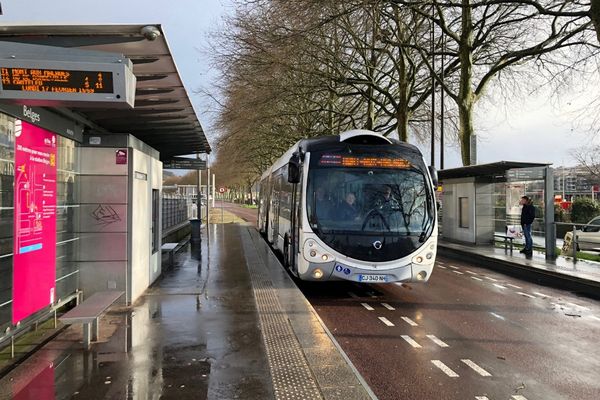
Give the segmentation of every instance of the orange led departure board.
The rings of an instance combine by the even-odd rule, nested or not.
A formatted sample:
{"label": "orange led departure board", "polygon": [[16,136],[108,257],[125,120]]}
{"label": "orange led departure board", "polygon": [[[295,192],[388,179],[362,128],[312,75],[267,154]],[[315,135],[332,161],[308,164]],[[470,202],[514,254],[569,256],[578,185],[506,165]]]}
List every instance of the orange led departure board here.
{"label": "orange led departure board", "polygon": [[100,71],[92,71],[24,68],[0,67],[3,90],[8,90],[26,92],[76,93],[86,94],[103,93],[114,93],[113,78],[112,72]]}
{"label": "orange led departure board", "polygon": [[408,161],[404,159],[387,157],[367,156],[354,156],[334,154],[323,154],[318,164],[325,166],[357,167],[372,168],[383,168],[406,169],[411,168],[412,164]]}

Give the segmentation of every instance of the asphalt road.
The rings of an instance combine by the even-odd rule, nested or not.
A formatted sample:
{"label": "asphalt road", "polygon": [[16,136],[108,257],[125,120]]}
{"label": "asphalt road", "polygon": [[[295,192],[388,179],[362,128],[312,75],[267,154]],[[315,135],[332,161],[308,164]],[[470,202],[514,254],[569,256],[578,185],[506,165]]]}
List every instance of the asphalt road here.
{"label": "asphalt road", "polygon": [[[568,292],[536,285],[468,264],[440,259],[428,284],[409,284],[362,285],[342,282],[300,284],[301,288],[324,322],[380,400],[416,399],[535,400],[571,399],[576,400],[598,400],[600,395],[600,302],[576,296]],[[233,205],[229,211],[238,213]]]}

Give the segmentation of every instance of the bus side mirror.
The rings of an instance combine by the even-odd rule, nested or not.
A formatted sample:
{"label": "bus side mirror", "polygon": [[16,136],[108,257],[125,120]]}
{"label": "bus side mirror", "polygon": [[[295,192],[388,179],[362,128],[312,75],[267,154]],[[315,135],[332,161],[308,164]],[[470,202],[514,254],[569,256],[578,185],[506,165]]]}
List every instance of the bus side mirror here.
{"label": "bus side mirror", "polygon": [[437,188],[439,184],[438,179],[438,174],[437,169],[433,166],[429,165],[431,166],[428,166],[429,172],[431,176],[435,190]]}
{"label": "bus side mirror", "polygon": [[300,158],[298,154],[294,153],[290,159],[289,163],[288,164],[288,182],[294,184],[298,184],[300,181]]}

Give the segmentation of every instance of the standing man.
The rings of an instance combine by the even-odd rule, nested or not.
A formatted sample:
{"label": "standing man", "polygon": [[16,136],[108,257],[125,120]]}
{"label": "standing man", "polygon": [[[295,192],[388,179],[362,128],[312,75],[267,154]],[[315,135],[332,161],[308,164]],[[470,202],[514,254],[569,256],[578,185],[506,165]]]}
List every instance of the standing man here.
{"label": "standing man", "polygon": [[535,218],[535,208],[532,203],[532,200],[527,196],[522,196],[520,202],[522,206],[521,219],[521,224],[523,229],[523,233],[525,240],[525,248],[521,252],[528,256],[532,255],[533,242],[532,239],[532,224]]}

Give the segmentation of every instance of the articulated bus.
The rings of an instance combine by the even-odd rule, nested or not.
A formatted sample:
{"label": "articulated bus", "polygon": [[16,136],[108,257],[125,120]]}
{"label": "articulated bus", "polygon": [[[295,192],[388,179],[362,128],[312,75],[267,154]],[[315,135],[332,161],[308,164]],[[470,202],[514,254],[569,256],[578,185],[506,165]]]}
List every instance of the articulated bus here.
{"label": "articulated bus", "polygon": [[427,166],[420,151],[412,145],[387,138],[374,132],[363,130],[352,130],[341,134],[301,140],[292,147],[263,174],[260,182],[258,228],[273,248],[281,252],[286,267],[300,279],[313,281],[342,280],[371,283],[400,282],[424,282],[429,279],[434,265],[437,246],[437,210],[435,198],[437,175],[435,168]]}

